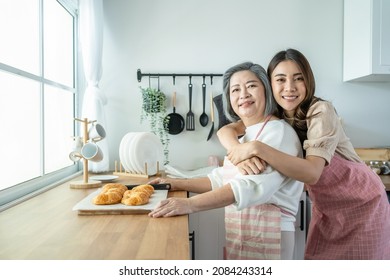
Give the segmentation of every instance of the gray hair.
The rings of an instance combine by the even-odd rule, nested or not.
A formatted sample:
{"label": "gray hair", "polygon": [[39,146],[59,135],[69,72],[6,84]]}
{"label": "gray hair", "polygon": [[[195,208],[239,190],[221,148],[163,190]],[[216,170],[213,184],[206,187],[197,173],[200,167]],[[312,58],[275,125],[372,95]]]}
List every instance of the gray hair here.
{"label": "gray hair", "polygon": [[255,74],[257,78],[261,81],[264,87],[265,91],[265,99],[266,101],[264,115],[275,114],[277,111],[277,105],[273,95],[270,83],[268,79],[267,73],[263,67],[257,64],[250,62],[246,62],[234,66],[230,68],[224,73],[223,78],[223,92],[222,97],[223,109],[224,113],[229,121],[235,122],[241,118],[236,114],[232,108],[230,100],[230,80],[233,74],[237,73],[236,72],[248,70]]}

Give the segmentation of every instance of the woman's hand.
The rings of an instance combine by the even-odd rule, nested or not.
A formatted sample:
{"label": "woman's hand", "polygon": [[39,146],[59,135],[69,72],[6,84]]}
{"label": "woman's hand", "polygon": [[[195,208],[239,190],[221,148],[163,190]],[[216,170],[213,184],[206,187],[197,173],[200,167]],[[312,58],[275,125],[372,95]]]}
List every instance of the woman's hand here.
{"label": "woman's hand", "polygon": [[228,152],[227,157],[233,164],[237,166],[240,172],[245,175],[254,175],[262,173],[266,168],[267,165],[265,161],[258,157],[255,151],[256,148],[259,143],[258,141],[251,141],[249,142],[243,143],[233,146]]}
{"label": "woman's hand", "polygon": [[191,205],[190,199],[186,198],[169,198],[164,200],[163,200],[157,205],[155,209],[148,214],[151,217],[167,217],[188,214],[193,213],[193,211]]}
{"label": "woman's hand", "polygon": [[266,162],[261,159],[257,157],[252,157],[252,158],[242,161],[237,164],[237,167],[242,174],[245,175],[256,175],[261,173],[265,170],[267,165]]}
{"label": "woman's hand", "polygon": [[163,179],[159,177],[155,178],[147,182],[147,184],[159,184],[163,183]]}
{"label": "woman's hand", "polygon": [[153,179],[146,183],[149,184],[170,184],[171,186],[169,190],[171,191],[178,190],[175,187],[175,180],[171,178],[162,178],[158,177]]}
{"label": "woman's hand", "polygon": [[251,141],[249,142],[243,143],[236,145],[232,146],[229,150],[227,154],[229,160],[235,165],[247,159],[248,159],[258,155],[252,153],[255,149],[257,143],[260,143],[257,141]]}

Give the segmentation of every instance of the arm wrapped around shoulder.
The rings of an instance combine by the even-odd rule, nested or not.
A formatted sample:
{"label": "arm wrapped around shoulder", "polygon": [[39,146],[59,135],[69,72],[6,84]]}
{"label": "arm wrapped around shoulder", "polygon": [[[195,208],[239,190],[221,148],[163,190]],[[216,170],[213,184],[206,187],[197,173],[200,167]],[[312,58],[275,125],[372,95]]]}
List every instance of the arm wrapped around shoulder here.
{"label": "arm wrapped around shoulder", "polygon": [[103,187],[101,192],[93,199],[93,203],[97,205],[104,205],[120,203],[124,193],[127,191],[127,187],[125,185],[117,183],[111,183],[107,184]]}

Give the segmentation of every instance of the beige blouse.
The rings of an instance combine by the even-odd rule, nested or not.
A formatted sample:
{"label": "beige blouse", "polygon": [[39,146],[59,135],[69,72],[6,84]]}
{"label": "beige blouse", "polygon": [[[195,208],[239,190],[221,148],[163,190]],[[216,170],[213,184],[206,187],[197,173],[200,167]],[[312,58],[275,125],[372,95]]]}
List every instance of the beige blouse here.
{"label": "beige blouse", "polygon": [[307,155],[316,156],[324,158],[326,160],[326,164],[329,164],[335,152],[344,158],[351,161],[358,162],[363,162],[356,153],[349,139],[345,133],[339,118],[332,104],[327,101],[318,101],[309,109],[307,114],[308,118],[307,123],[308,129],[307,138],[304,142],[303,148],[305,149]]}

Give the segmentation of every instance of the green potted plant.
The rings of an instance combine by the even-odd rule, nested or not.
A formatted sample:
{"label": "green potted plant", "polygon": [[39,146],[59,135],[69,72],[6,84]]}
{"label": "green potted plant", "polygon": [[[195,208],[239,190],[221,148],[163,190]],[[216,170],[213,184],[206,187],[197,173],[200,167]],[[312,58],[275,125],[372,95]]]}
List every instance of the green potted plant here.
{"label": "green potted plant", "polygon": [[144,120],[149,119],[150,129],[151,127],[151,132],[158,136],[163,146],[164,156],[164,165],[169,163],[169,152],[168,148],[169,144],[169,139],[167,127],[169,121],[166,117],[167,113],[166,108],[166,97],[164,93],[157,89],[151,88],[144,88],[140,87],[142,94],[142,103],[141,124]]}

